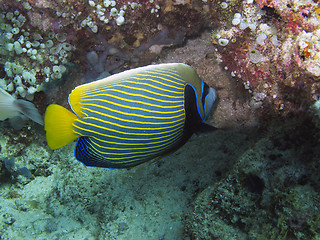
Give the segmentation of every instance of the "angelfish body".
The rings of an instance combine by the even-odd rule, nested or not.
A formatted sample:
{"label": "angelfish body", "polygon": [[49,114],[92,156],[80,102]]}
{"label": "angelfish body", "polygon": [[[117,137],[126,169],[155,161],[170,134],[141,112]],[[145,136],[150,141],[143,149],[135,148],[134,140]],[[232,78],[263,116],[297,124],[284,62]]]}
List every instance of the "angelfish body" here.
{"label": "angelfish body", "polygon": [[172,63],[147,66],[130,70],[93,82],[76,87],[69,96],[69,103],[74,113],[56,104],[49,105],[45,114],[45,126],[47,141],[50,148],[55,149],[59,148],[78,138],[75,148],[75,157],[85,165],[90,166],[113,168],[129,168],[158,157],[164,156],[184,144],[194,131],[202,127],[217,97],[215,91],[202,81],[190,66],[178,63]]}

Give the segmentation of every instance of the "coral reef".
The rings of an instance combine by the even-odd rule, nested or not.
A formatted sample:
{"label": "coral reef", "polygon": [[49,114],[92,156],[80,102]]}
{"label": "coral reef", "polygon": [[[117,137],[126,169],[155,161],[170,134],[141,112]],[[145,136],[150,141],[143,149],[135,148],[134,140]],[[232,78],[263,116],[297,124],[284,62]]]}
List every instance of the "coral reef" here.
{"label": "coral reef", "polygon": [[221,26],[214,31],[212,42],[217,47],[216,55],[219,60],[237,81],[241,81],[252,94],[252,99],[250,105],[254,108],[260,108],[263,104],[266,109],[269,105],[274,112],[283,114],[305,112],[312,102],[319,99],[320,87],[318,80],[320,75],[319,55],[320,49],[319,43],[320,35],[320,20],[316,12],[318,8],[317,3],[312,1],[256,1],[257,5],[252,1],[244,1],[239,11],[226,21],[226,26]]}
{"label": "coral reef", "polygon": [[0,50],[1,58],[0,65],[2,69],[0,79],[0,87],[15,95],[32,101],[36,92],[42,91],[44,83],[48,82],[55,79],[60,79],[63,73],[67,70],[65,66],[70,57],[70,55],[74,48],[68,41],[67,33],[58,28],[53,31],[51,29],[47,30],[37,28],[31,20],[35,20],[29,16],[31,5],[27,2],[21,3],[11,2],[12,6],[6,3],[2,4],[0,19],[1,38],[0,39],[1,46]]}

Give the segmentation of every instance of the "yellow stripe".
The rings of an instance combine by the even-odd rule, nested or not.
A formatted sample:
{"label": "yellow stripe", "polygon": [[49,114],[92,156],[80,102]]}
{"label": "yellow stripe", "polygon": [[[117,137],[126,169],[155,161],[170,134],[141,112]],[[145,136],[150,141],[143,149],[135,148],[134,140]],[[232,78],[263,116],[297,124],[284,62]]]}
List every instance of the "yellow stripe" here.
{"label": "yellow stripe", "polygon": [[[146,76],[151,77],[158,78],[171,83],[183,86],[187,83],[181,78],[181,75],[172,73],[173,74],[177,76],[178,77],[175,77],[167,73],[169,72],[165,71],[164,70],[165,74],[161,72],[145,71],[145,73],[144,72],[135,74],[130,77],[125,78],[121,78],[111,82],[109,84],[107,80],[104,84],[100,82],[96,87],[97,84],[92,83],[92,85],[89,85],[87,89],[88,90],[92,90],[93,87],[94,89],[98,87],[101,88],[99,85],[105,85],[106,88],[109,87],[115,86],[120,83],[127,83],[127,81],[136,76]],[[169,85],[162,82],[158,82],[160,84],[174,87],[176,86]],[[174,81],[170,79],[166,78],[167,77],[172,78],[176,80],[178,81]],[[166,77],[164,77],[158,76],[158,74],[159,74]],[[151,73],[149,74],[145,74],[146,73]],[[150,74],[154,74],[155,75],[150,75]],[[160,70],[161,69],[157,70],[160,71]]]}
{"label": "yellow stripe", "polygon": [[[151,156],[149,157],[153,156],[156,157],[154,153],[153,154],[149,154],[141,155],[140,156],[135,158],[131,157],[129,158],[133,158],[132,160],[128,160],[128,157],[118,158],[109,158],[98,153],[93,151],[91,151],[91,154],[101,161],[104,162],[104,161],[108,161],[112,164],[125,164],[136,162],[142,162],[146,161],[146,157]],[[90,142],[88,142],[88,145],[94,149],[94,148]],[[120,159],[127,159],[124,161],[117,161]]]}
{"label": "yellow stripe", "polygon": [[[178,133],[174,131],[172,131],[172,133],[161,137],[151,138],[145,139],[147,138],[137,138],[133,139],[114,136],[106,134],[102,134],[98,132],[92,131],[89,132],[95,133],[102,136],[117,139],[131,141],[138,141],[153,140],[157,140],[166,138],[174,135]],[[81,136],[87,136],[91,138],[93,138],[102,142],[110,143],[114,143],[92,136],[86,135],[84,135],[74,129],[72,130],[77,134]],[[124,143],[122,144],[125,145],[137,145],[137,143]],[[87,129],[84,129],[74,125],[73,126],[83,130],[88,131]],[[182,129],[178,129],[181,133],[183,129],[181,128]],[[149,143],[142,143],[146,145],[151,144]],[[158,142],[161,142],[166,141],[164,140],[160,141]],[[123,143],[119,142],[119,145]]]}
{"label": "yellow stripe", "polygon": [[[172,128],[176,127],[180,125],[181,125],[181,123],[177,124],[168,126],[166,127],[155,127],[151,128],[133,127],[127,126],[112,122],[108,121],[93,117],[87,117],[86,120],[88,119],[92,119],[98,122],[100,122],[112,125],[112,126],[116,126],[121,128],[128,129],[146,130],[160,130]],[[97,128],[106,130],[110,130],[110,128],[106,128],[101,125],[96,125]],[[92,126],[96,124],[90,123],[86,123],[82,122],[85,124],[89,124],[88,125],[92,124]],[[177,121],[179,122],[179,121],[181,122],[181,119]],[[130,134],[132,133],[128,133],[126,134]]]}
{"label": "yellow stripe", "polygon": [[[164,97],[173,98],[181,98],[181,96],[182,94],[183,96],[183,92],[172,92],[179,95],[181,95],[179,96],[175,96],[171,95],[161,94],[160,93],[151,91],[146,89],[134,87],[121,84],[116,85],[119,87],[123,87],[127,89],[131,89],[135,90],[140,91],[151,93],[151,94],[160,96]],[[104,89],[99,89],[99,92],[102,92],[103,90]],[[85,93],[81,96],[84,96],[89,95]],[[91,92],[90,94],[92,94]]]}
{"label": "yellow stripe", "polygon": [[[153,79],[151,75],[151,78],[140,78],[138,78],[143,80],[146,81],[150,81],[156,83],[160,85],[164,85],[166,87],[171,88],[175,88],[181,90],[181,89],[183,90],[186,84],[184,83],[180,83],[169,80],[161,77],[155,76],[156,77],[154,78]],[[156,80],[156,79],[155,78],[171,82],[175,84],[175,85],[167,84],[161,81]],[[150,75],[145,75],[141,74],[141,76],[148,76]],[[181,86],[174,86],[176,85],[180,85]],[[140,75],[139,73],[138,75]]]}
{"label": "yellow stripe", "polygon": [[[127,145],[131,146],[144,145],[156,144],[164,142],[168,139],[170,139],[174,138],[177,133],[178,132],[174,132],[172,133],[160,138],[166,138],[165,140],[149,142],[150,143],[131,143],[119,142],[115,142],[103,140],[99,138],[93,136],[89,138],[92,138],[98,141],[105,143],[119,145]],[[156,138],[149,138],[147,139],[142,139],[145,140],[152,140]],[[181,129],[181,134],[183,131],[183,129]],[[113,137],[114,136],[110,136],[110,137],[114,138]],[[135,139],[133,140],[137,140],[137,141],[139,140]],[[117,138],[118,137],[114,137],[115,138]]]}
{"label": "yellow stripe", "polygon": [[[106,158],[105,155],[111,154],[116,155],[124,155],[124,153],[112,153],[99,151],[98,149],[94,147],[92,142],[88,142],[91,148],[94,149],[95,153],[97,153],[101,155],[104,155],[104,157],[101,158],[104,159]],[[130,154],[135,154],[144,153],[148,153],[149,154],[144,154],[137,156],[140,158],[148,156],[151,156],[155,154],[154,152],[159,152],[157,151],[142,151],[144,152],[139,152],[127,153]],[[123,162],[118,161],[115,163],[127,163],[135,161],[137,161],[138,160],[134,159],[131,161],[128,160],[128,156],[125,157],[115,158],[106,157],[108,158],[106,159],[110,159],[112,161],[117,160],[126,159],[126,161],[121,161]],[[161,148],[160,151],[165,149],[166,148]],[[169,150],[171,146],[169,146],[168,148]],[[125,154],[127,154],[126,152]]]}
{"label": "yellow stripe", "polygon": [[[154,73],[149,71],[145,71],[150,73],[151,74],[147,74],[141,73],[136,75],[139,76],[154,78],[162,79],[162,80],[170,82],[175,84],[178,85],[184,86],[186,84],[184,80],[180,78],[180,79],[173,76],[167,75],[169,74],[164,74],[160,73],[160,75],[166,76],[164,77],[159,76],[159,73]],[[169,79],[165,77],[169,77],[174,79],[178,81],[174,81],[170,79]],[[159,82],[161,84],[166,85],[168,85],[161,82]],[[141,78],[147,80],[150,78]],[[167,86],[173,87],[175,87],[171,85],[169,85]],[[157,74],[155,75],[150,75],[152,74]],[[176,88],[178,88],[177,86]]]}
{"label": "yellow stripe", "polygon": [[[158,145],[150,147],[143,147],[127,148],[123,148],[109,147],[103,146],[97,143],[98,142],[91,141],[94,145],[104,149],[121,150],[119,151],[126,150],[132,150],[132,151],[136,150],[151,149],[155,149],[157,148],[162,149],[158,147],[164,146],[171,145],[176,139],[181,137],[182,134],[180,132],[178,135],[168,139],[166,140],[170,140],[165,143]],[[121,153],[124,154],[133,154],[138,152],[133,152],[131,153]],[[154,142],[151,144],[155,144],[159,142]],[[162,141],[160,142],[164,142],[166,141]]]}
{"label": "yellow stripe", "polygon": [[[92,87],[89,86],[83,90],[83,95],[86,95],[98,92],[102,92],[113,87],[119,86],[123,86],[123,84],[130,83],[136,84],[140,84],[147,85],[151,87],[161,89],[159,90],[169,91],[170,93],[170,90],[168,90],[150,85],[144,82],[138,82],[141,81],[145,80],[150,81],[148,80],[152,80],[147,78],[141,79],[137,77],[133,76],[126,80],[120,81],[120,80],[114,83],[114,82],[110,84],[105,84],[104,88],[98,85],[92,85]],[[181,88],[169,85],[168,86],[182,90],[181,89]],[[138,79],[140,81],[134,81],[130,80],[131,79]],[[168,85],[160,82],[157,83],[164,85]],[[129,88],[133,88],[130,86],[126,86],[125,84],[125,87]],[[186,84],[177,83],[183,86]],[[149,76],[151,75],[147,75],[145,76]],[[141,90],[145,90],[147,89],[143,89]],[[181,94],[180,91],[179,94]]]}
{"label": "yellow stripe", "polygon": [[[181,103],[181,105],[169,106],[158,105],[149,103],[148,102],[138,101],[130,99],[123,98],[115,95],[110,94],[106,94],[103,93],[99,94],[90,95],[90,97],[88,100],[87,98],[81,99],[81,102],[90,101],[95,101],[104,100],[99,98],[97,99],[92,97],[102,96],[106,96],[121,100],[126,102],[130,102],[139,103],[145,105],[162,108],[167,108],[184,107],[183,102],[182,100],[178,101],[173,101],[176,103]],[[161,101],[164,102],[172,103],[171,101]],[[130,95],[129,93],[128,95]]]}
{"label": "yellow stripe", "polygon": [[[172,78],[180,82],[186,83],[185,82],[181,77],[181,76],[178,72],[174,70],[170,70],[172,72],[168,73],[169,70],[156,69],[153,70],[148,70],[144,72],[154,74],[158,75],[159,74],[160,74],[164,76]],[[177,76],[176,77],[172,76],[173,75]],[[170,75],[171,73],[172,75]]]}
{"label": "yellow stripe", "polygon": [[[174,129],[169,131],[165,131],[158,133],[132,133],[128,134],[128,133],[115,130],[114,129],[104,128],[105,129],[111,132],[114,132],[119,133],[125,135],[137,135],[137,136],[141,135],[145,135],[149,136],[161,134],[170,133],[175,131],[178,129]],[[89,129],[81,128],[81,127],[74,124],[73,125],[73,127],[76,128],[80,129],[84,131],[96,134],[101,136],[114,137],[116,136],[112,136],[105,134],[100,133],[102,132],[97,132]],[[86,123],[79,119],[78,119],[73,123],[77,122],[79,122],[85,125],[89,125],[94,127],[99,128],[99,126],[95,124],[87,123]],[[122,138],[118,137],[121,139],[128,140],[146,140],[144,139],[138,139]],[[84,136],[80,133],[79,134],[80,136]],[[181,123],[182,127],[184,123]],[[77,133],[75,130],[73,131]],[[154,138],[152,139],[156,139],[158,138]],[[150,138],[147,139],[150,140]]]}
{"label": "yellow stripe", "polygon": [[[138,81],[127,81],[128,83],[132,83],[138,85],[143,85],[148,86],[152,88],[158,89],[158,90],[167,92],[175,94],[182,94],[182,91],[177,92],[163,88],[155,86],[154,85],[143,82],[139,82],[145,80],[149,80],[147,79],[141,78],[143,79],[136,77],[131,77],[131,79],[136,79],[140,81],[136,82]],[[133,87],[129,86],[129,87],[134,89]],[[181,91],[181,88],[177,88],[180,89]]]}
{"label": "yellow stripe", "polygon": [[[184,116],[184,112],[184,111],[183,112],[183,113],[175,116],[170,117],[154,116],[147,116],[138,114],[130,113],[126,113],[127,115],[132,116],[144,118],[149,119],[149,118],[156,119],[170,119],[182,116]],[[103,109],[104,109],[121,114],[124,114],[123,111],[119,111],[112,108],[109,108],[104,106]],[[101,105],[87,103],[84,105],[89,106],[102,107]],[[183,110],[184,110],[184,109],[181,109]]]}
{"label": "yellow stripe", "polygon": [[[168,103],[168,102],[173,103],[180,102],[184,100],[171,100],[169,101],[157,98],[153,98],[148,96],[146,96],[142,94],[135,94],[126,92],[121,90],[115,89],[108,89],[108,91],[112,91],[120,93],[127,95],[135,96],[140,97],[141,97],[152,100],[160,102],[164,102]],[[99,93],[107,95],[109,94],[102,93],[106,90],[98,90],[100,91],[93,92],[87,95],[83,95],[83,97],[81,98],[90,98],[93,93],[97,94]],[[111,97],[116,97],[116,95],[112,95],[110,94]],[[181,95],[180,98],[183,98]],[[182,96],[182,93],[181,94]]]}
{"label": "yellow stripe", "polygon": [[[82,117],[81,115],[82,118],[88,117],[88,114],[82,111],[81,112]],[[81,108],[82,110],[82,107]]]}
{"label": "yellow stripe", "polygon": [[[154,82],[167,87],[171,87],[173,88],[180,89],[186,85],[185,83],[176,82],[165,78],[164,77],[160,77],[155,75],[155,76],[148,74],[137,74],[137,76],[142,76],[143,78],[132,77],[133,79],[137,79],[141,80]],[[176,86],[164,83],[155,79],[162,79],[162,80],[170,82],[176,85],[180,85],[181,86]],[[147,78],[148,77],[150,78]]]}
{"label": "yellow stripe", "polygon": [[[120,121],[133,123],[142,124],[152,124],[156,125],[163,124],[170,124],[175,123],[182,120],[180,117],[178,120],[177,120],[169,122],[150,122],[142,121],[144,122],[138,121],[130,120],[116,117],[112,115],[107,114],[99,112],[99,111],[92,110],[88,108],[82,108],[80,109],[95,113],[99,115],[105,116],[111,118],[116,119]],[[178,116],[181,117],[184,115],[182,114],[181,114],[177,116],[178,119]]]}
{"label": "yellow stripe", "polygon": [[[118,153],[103,151],[98,150],[97,148],[92,145],[95,143],[91,142],[92,143],[91,147],[97,152],[100,154],[105,155],[120,155],[120,156],[125,154],[126,155],[132,155],[144,153],[153,153],[147,155],[151,155],[155,154],[152,152],[156,152],[165,150],[167,148],[169,149],[171,147],[169,143],[169,146],[162,147],[158,149],[155,149],[147,151],[136,151],[125,153]],[[128,157],[118,158],[109,158],[112,159],[125,159],[129,157],[127,156]],[[172,142],[171,143],[172,145]]]}
{"label": "yellow stripe", "polygon": [[98,82],[100,81],[90,83],[90,84],[84,86],[82,93],[82,95],[89,94],[93,91],[93,92],[97,90],[104,90],[114,86],[117,86],[117,84],[122,83],[123,83],[123,79],[118,79],[118,80],[110,82],[106,81]]}
{"label": "yellow stripe", "polygon": [[[127,108],[132,109],[139,110],[152,113],[158,113],[163,114],[174,113],[178,113],[182,111],[184,111],[184,109],[182,109],[174,111],[165,111],[167,112],[161,111],[153,111],[146,109],[142,108],[134,107],[129,106],[115,103],[110,101],[104,100],[100,99],[102,100],[96,100],[98,101],[105,102],[109,104],[115,105],[115,106]],[[83,104],[83,106],[88,105],[95,106],[104,109],[108,109],[108,108],[102,105],[94,104]],[[122,113],[123,115],[123,112]]]}
{"label": "yellow stripe", "polygon": [[[175,84],[181,85],[185,85],[186,83],[181,77],[181,76],[178,72],[173,69],[164,70],[160,68],[160,69],[154,68],[156,69],[151,70],[147,70],[143,72],[132,75],[132,77],[139,75],[142,76],[151,76],[156,78],[160,78],[166,81],[171,82]],[[122,78],[116,79],[110,83],[111,82],[106,81],[104,82],[92,83],[85,87],[84,92],[88,93],[91,91],[96,91],[94,90],[98,88],[100,89],[104,89],[112,87],[117,85],[120,83],[126,83],[126,80],[132,78],[127,76],[126,78]],[[168,77],[177,80],[177,82],[170,79],[165,78]],[[155,75],[151,75],[145,74],[144,73],[156,74]],[[159,74],[166,77],[164,77],[164,78],[157,75]]]}

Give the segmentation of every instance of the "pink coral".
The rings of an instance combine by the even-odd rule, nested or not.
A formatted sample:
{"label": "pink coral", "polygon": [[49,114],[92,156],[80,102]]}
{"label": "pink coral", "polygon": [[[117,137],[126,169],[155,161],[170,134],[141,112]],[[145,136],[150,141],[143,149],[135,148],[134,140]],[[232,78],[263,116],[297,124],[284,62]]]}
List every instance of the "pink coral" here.
{"label": "pink coral", "polygon": [[[252,94],[254,99],[257,94],[261,94],[266,97],[261,101],[272,103],[274,112],[288,113],[290,112],[301,111],[301,105],[306,105],[310,104],[312,99],[317,99],[320,93],[320,86],[315,81],[316,77],[320,74],[320,66],[318,60],[320,51],[318,42],[320,38],[319,22],[316,16],[312,11],[315,4],[310,2],[304,3],[297,3],[297,5],[284,1],[265,1],[257,1],[259,7],[267,11],[262,13],[273,20],[268,22],[263,18],[258,17],[261,12],[252,4],[243,4],[244,10],[242,13],[242,19],[259,27],[250,29],[237,26],[230,27],[230,30],[223,30],[218,33],[219,37],[233,39],[236,40],[225,46],[219,46],[218,41],[213,37],[213,43],[218,47],[217,56],[232,74],[239,79]],[[267,37],[262,43],[258,38],[262,34]],[[253,48],[257,56],[253,56],[250,52]],[[274,37],[279,37],[279,40],[274,41]]]}

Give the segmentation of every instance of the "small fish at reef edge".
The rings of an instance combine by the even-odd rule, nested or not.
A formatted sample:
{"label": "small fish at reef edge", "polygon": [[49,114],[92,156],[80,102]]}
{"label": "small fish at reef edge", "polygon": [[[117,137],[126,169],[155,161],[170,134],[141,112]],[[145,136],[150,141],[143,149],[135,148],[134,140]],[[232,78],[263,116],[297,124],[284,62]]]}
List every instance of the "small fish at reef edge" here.
{"label": "small fish at reef edge", "polygon": [[217,98],[216,92],[200,79],[192,67],[179,63],[170,63],[168,64],[151,65],[125,71],[94,82],[78,86],[69,94],[69,103],[74,113],[56,104],[49,105],[45,114],[45,128],[48,145],[52,149],[58,149],[77,139],[78,139],[74,151],[76,159],[80,161],[87,166],[91,166],[111,168],[129,168],[153,159],[165,156],[174,151],[185,143],[194,132],[215,129],[204,123],[211,111]]}
{"label": "small fish at reef edge", "polygon": [[43,125],[43,121],[42,117],[39,113],[35,106],[30,102],[21,99],[17,99],[12,96],[0,87],[0,121],[2,121],[8,119],[12,127],[19,129],[23,127],[24,122],[24,118],[28,118],[41,125]]}

